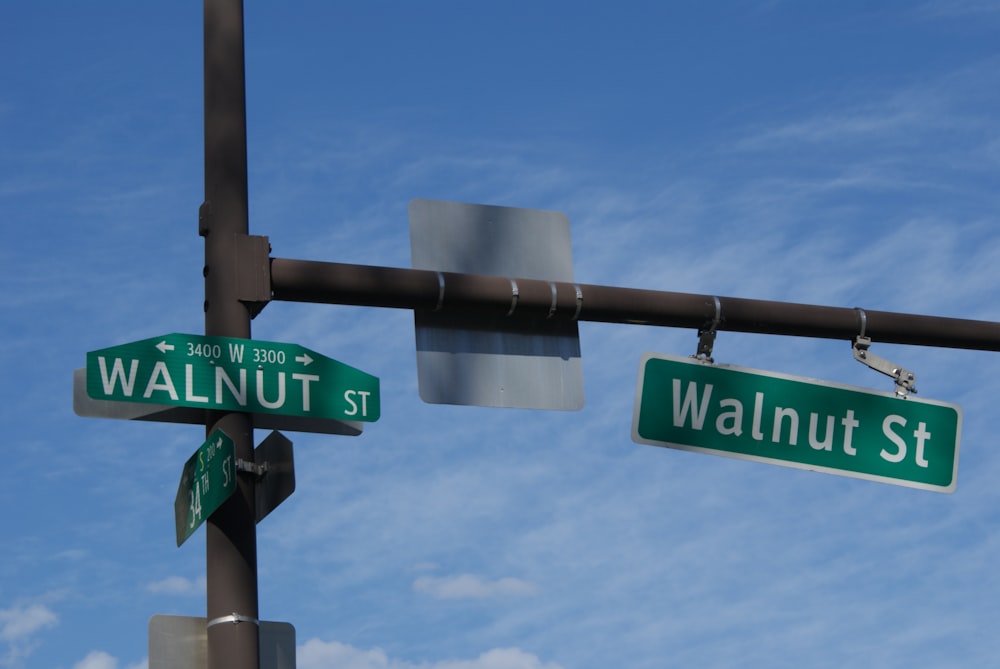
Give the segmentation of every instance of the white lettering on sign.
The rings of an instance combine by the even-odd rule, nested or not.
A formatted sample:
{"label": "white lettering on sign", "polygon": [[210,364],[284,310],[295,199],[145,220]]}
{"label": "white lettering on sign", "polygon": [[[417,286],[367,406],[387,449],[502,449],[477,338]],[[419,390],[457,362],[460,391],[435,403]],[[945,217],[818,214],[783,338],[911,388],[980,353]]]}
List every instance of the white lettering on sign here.
{"label": "white lettering on sign", "polygon": [[209,399],[208,396],[195,395],[193,391],[194,380],[193,379],[193,366],[188,363],[185,367],[185,401],[208,403]]}
{"label": "white lettering on sign", "polygon": [[131,365],[127,378],[124,370],[124,366],[120,358],[115,358],[113,364],[110,376],[108,373],[106,359],[102,356],[98,356],[99,367],[104,393],[111,396],[114,392],[116,382],[120,381],[122,386],[123,394],[127,397],[131,397],[133,392],[134,384],[139,362],[138,360],[131,360]]}
{"label": "white lettering on sign", "polygon": [[702,429],[710,398],[713,388],[712,384],[707,384],[702,394],[701,405],[697,405],[697,384],[693,381],[689,382],[682,402],[681,397],[681,383],[679,379],[673,379],[672,383],[673,391],[673,421],[675,427],[682,427],[690,411],[692,415],[692,428],[696,430]]}
{"label": "white lettering on sign", "polygon": [[808,437],[810,447],[816,450],[832,451],[834,427],[834,416],[827,416],[826,425],[823,439],[821,442],[817,437],[817,433],[818,415],[814,413],[810,415],[809,433]]}
{"label": "white lettering on sign", "polygon": [[774,411],[774,423],[771,442],[778,443],[781,441],[781,428],[784,417],[789,419],[789,436],[788,441],[789,445],[793,446],[797,445],[798,431],[798,414],[795,410],[790,408],[776,407]]}
{"label": "white lettering on sign", "polygon": [[[897,425],[904,428],[907,422],[905,418],[897,415],[889,415],[883,420],[882,427],[883,434],[896,446],[896,453],[890,453],[884,448],[880,451],[880,456],[887,461],[895,463],[901,462],[907,455],[907,445],[902,436],[892,430],[892,426]],[[916,464],[923,468],[927,468],[929,464],[925,458],[924,451],[926,441],[930,439],[932,435],[926,430],[926,423],[919,421],[917,430],[913,432],[916,442],[915,446]]]}
{"label": "white lettering on sign", "polygon": [[[209,360],[216,360],[221,358],[223,350],[219,344],[215,344],[196,342],[187,342],[187,356],[192,357],[203,358]],[[174,349],[173,345],[167,345],[161,352]]]}
{"label": "white lettering on sign", "polygon": [[[172,400],[177,401],[178,396],[168,369],[166,365],[163,361],[157,361],[154,365],[153,371],[150,377],[143,395],[144,398],[149,399],[154,391],[163,391],[167,392]],[[162,378],[162,382],[158,380]]]}
{"label": "white lettering on sign", "polygon": [[932,435],[926,430],[926,422],[918,422],[918,429],[912,434],[917,438],[916,447],[916,461],[917,465],[923,468],[927,468],[929,464],[924,455],[924,448],[926,441],[930,439]]}
{"label": "white lettering on sign", "polygon": [[[733,411],[721,412],[716,421],[716,431],[721,435],[730,435],[739,436],[742,434],[743,412],[743,404],[734,399],[724,399],[720,401],[720,408],[731,408]],[[728,425],[726,421],[730,421]]]}
{"label": "white lettering on sign", "polygon": [[[689,423],[692,430],[703,431],[714,388],[713,384],[704,384],[700,390],[697,382],[689,381],[683,393],[680,379],[672,379],[672,413],[674,427],[683,428]],[[771,443],[798,446],[800,433],[800,414],[795,408],[775,406],[772,411]],[[807,438],[810,447],[815,450],[832,451],[835,444],[837,416],[809,412]],[[718,401],[719,412],[715,420],[715,431],[723,436],[741,436],[744,431],[744,404],[737,398],[724,398]],[[765,396],[763,392],[755,392],[750,429],[751,437],[757,441],[765,441],[765,436],[762,427],[765,414]],[[856,455],[856,449],[852,446],[853,430],[860,425],[853,410],[848,409],[838,423],[843,427],[840,445],[846,455]],[[898,447],[897,453],[899,460],[894,460],[883,451],[883,457],[896,463],[905,455],[906,447],[899,437],[884,424],[883,431]],[[921,423],[923,436],[918,436],[918,464],[922,458],[924,442],[931,437]],[[822,436],[818,435],[820,424],[825,425]]]}
{"label": "white lettering on sign", "polygon": [[842,419],[841,424],[845,427],[844,452],[849,455],[856,455],[856,450],[852,445],[852,430],[860,426],[860,422],[855,419],[853,410],[850,409],[846,411],[844,419]]}
{"label": "white lettering on sign", "polygon": [[298,373],[292,373],[292,379],[302,381],[302,407],[303,411],[310,411],[311,407],[310,402],[310,390],[309,383],[320,380],[319,375],[314,375]]}
{"label": "white lettering on sign", "polygon": [[223,384],[227,387],[234,400],[241,406],[247,406],[247,393],[246,389],[247,381],[246,369],[239,369],[239,385],[238,389],[223,367],[220,366],[215,368],[215,402],[218,406],[223,404]]}
{"label": "white lettering on sign", "polygon": [[358,405],[355,400],[356,396],[361,398],[361,416],[367,416],[367,398],[371,393],[370,391],[348,390],[344,393],[344,398],[350,406],[349,410],[345,411],[345,415],[350,416],[358,415]]}
{"label": "white lettering on sign", "polygon": [[256,371],[257,391],[257,398],[259,402],[264,408],[275,409],[282,407],[285,401],[285,375],[282,371],[278,373],[278,394],[277,399],[273,402],[268,401],[264,395],[264,372],[261,368]]}
{"label": "white lettering on sign", "polygon": [[752,429],[752,438],[758,441],[763,440],[763,434],[761,430],[761,420],[764,395],[758,391],[755,395]]}
{"label": "white lettering on sign", "polygon": [[[214,398],[205,393],[208,388],[197,387],[195,364],[184,364],[183,401],[210,405],[214,399],[214,406],[224,406],[231,400],[241,407],[248,407],[247,369],[228,370],[222,365],[214,366]],[[98,364],[104,393],[110,396],[115,394],[118,386],[125,397],[131,398],[135,392],[140,370],[140,360],[114,358],[109,369],[108,360],[102,356],[98,356]],[[254,378],[256,399],[260,406],[267,409],[280,409],[287,403],[286,372],[279,372],[265,376],[265,370],[257,369]],[[155,361],[142,391],[142,398],[157,400],[155,393],[166,393],[172,401],[179,401],[179,393],[167,362]],[[319,374],[291,373],[291,380],[301,382],[302,411],[311,411],[311,384],[321,382]],[[348,390],[344,395],[351,408],[349,415],[357,415],[358,405],[355,399],[360,397],[362,415],[367,415],[367,399],[371,392]],[[242,346],[230,346],[230,355],[237,359],[243,356]],[[275,389],[270,388],[272,383],[277,384]]]}
{"label": "white lettering on sign", "polygon": [[125,401],[170,404],[213,410],[288,414],[346,420],[377,420],[380,409],[378,380],[357,370],[327,359],[316,360],[312,355],[274,345],[208,340],[168,344],[166,338],[153,348],[132,346],[124,353],[89,352],[86,393],[95,400]]}
{"label": "white lettering on sign", "polygon": [[286,355],[284,351],[275,349],[255,348],[253,350],[253,362],[257,364],[285,364],[286,360]]}

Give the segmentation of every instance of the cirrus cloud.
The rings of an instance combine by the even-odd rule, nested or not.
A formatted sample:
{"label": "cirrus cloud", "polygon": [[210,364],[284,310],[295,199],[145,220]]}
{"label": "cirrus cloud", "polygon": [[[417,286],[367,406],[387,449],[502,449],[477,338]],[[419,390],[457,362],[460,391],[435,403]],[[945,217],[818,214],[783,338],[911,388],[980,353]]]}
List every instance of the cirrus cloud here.
{"label": "cirrus cloud", "polygon": [[427,594],[439,599],[483,599],[506,596],[530,596],[536,594],[538,589],[536,585],[529,581],[511,577],[506,577],[495,580],[486,580],[479,576],[470,574],[463,574],[458,576],[444,577],[420,577],[414,581],[413,586],[415,591]]}
{"label": "cirrus cloud", "polygon": [[318,639],[311,639],[297,649],[296,664],[299,669],[323,669],[334,666],[344,669],[562,669],[561,665],[551,662],[544,662],[534,655],[517,648],[495,648],[480,654],[477,658],[465,660],[448,660],[437,662],[416,664],[392,658],[379,648],[367,650],[360,649],[338,642],[325,642]]}

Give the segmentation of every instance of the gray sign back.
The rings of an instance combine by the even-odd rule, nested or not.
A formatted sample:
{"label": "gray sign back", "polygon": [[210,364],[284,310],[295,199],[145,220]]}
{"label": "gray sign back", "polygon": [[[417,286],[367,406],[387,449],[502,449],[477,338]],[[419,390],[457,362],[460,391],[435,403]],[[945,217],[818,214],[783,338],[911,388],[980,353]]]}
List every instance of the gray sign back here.
{"label": "gray sign back", "polygon": [[[579,410],[583,405],[582,366],[577,322],[536,322],[524,323],[498,316],[489,320],[417,309],[415,323],[419,389],[422,400],[431,403],[558,410]],[[574,282],[568,217],[558,212],[418,199],[409,204],[412,264],[417,269],[565,282]]]}

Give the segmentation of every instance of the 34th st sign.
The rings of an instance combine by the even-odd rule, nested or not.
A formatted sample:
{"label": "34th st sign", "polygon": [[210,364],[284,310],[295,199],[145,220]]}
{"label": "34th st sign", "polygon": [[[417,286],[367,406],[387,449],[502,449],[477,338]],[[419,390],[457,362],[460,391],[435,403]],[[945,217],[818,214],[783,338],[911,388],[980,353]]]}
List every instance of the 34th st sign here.
{"label": "34th st sign", "polygon": [[372,422],[378,420],[380,413],[379,378],[297,345],[244,339],[183,334],[170,334],[87,353],[87,394],[93,399],[194,407],[218,410],[277,414]]}
{"label": "34th st sign", "polygon": [[736,366],[708,365],[690,358],[647,354],[641,362],[633,424],[633,440],[637,442],[800,468],[948,493],[955,490],[962,410],[953,404],[912,398],[901,399],[892,394]]}
{"label": "34th st sign", "polygon": [[236,474],[237,470],[232,439],[221,430],[215,430],[185,463],[175,501],[176,538],[178,547],[237,490]]}

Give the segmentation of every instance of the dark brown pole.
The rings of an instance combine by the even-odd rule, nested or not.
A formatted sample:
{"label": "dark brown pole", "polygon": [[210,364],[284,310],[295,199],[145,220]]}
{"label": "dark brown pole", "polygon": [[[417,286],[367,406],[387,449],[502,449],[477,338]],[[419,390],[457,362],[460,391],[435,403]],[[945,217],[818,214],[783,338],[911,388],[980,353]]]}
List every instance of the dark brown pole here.
{"label": "dark brown pole", "polygon": [[1000,323],[825,306],[616,287],[395,268],[274,258],[271,262],[272,298],[277,300],[434,310],[467,318],[472,326],[478,313],[503,318],[513,307],[511,278],[515,279],[519,293],[512,318],[561,319],[697,328],[707,327],[718,317],[718,330],[852,340],[862,331],[876,343],[894,343],[1000,352]]}
{"label": "dark brown pole", "polygon": [[[248,236],[248,207],[243,9],[242,0],[204,0],[205,190],[205,199],[200,212],[199,230],[205,239],[205,335],[250,338],[250,314],[239,299],[237,247],[240,238]],[[207,613],[208,669],[259,669],[259,628],[254,483],[249,477],[240,477],[238,490],[207,522]],[[234,441],[236,459],[253,462],[253,433],[250,413],[208,412],[206,423],[207,434],[219,428]]]}

